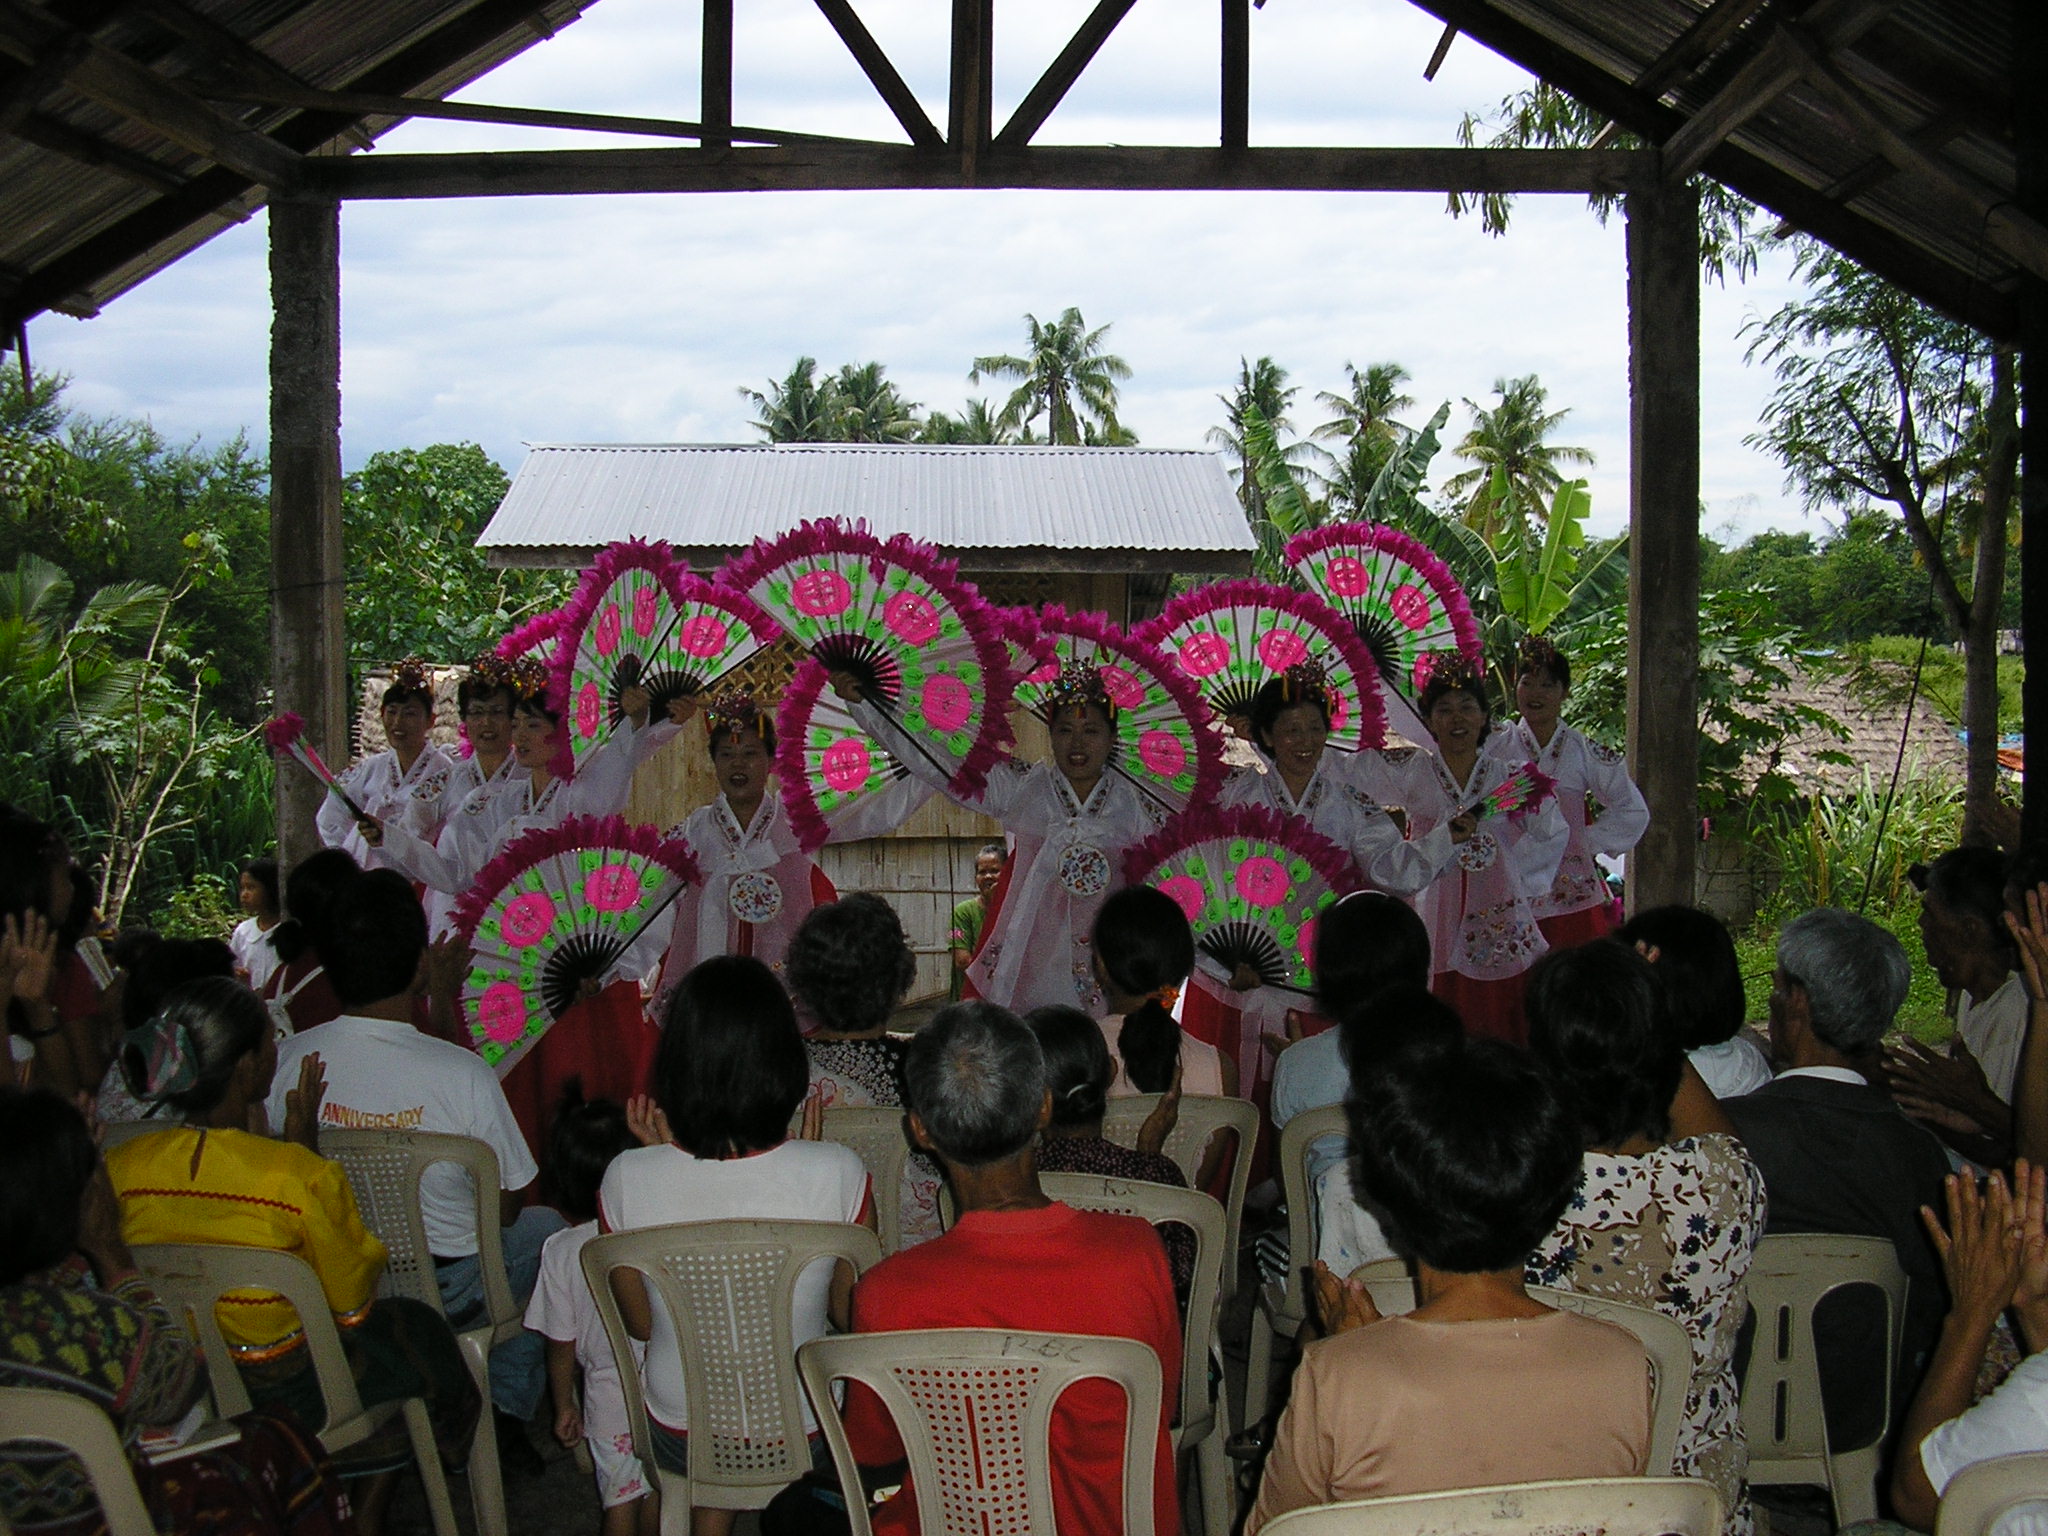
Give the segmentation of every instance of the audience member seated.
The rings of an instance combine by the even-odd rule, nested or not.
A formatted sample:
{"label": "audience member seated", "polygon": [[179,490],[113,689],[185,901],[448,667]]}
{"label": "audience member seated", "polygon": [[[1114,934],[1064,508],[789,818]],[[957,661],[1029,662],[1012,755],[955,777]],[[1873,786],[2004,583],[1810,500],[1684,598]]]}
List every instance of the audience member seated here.
{"label": "audience member seated", "polygon": [[[444,1458],[461,1463],[478,1408],[476,1391],[447,1324],[429,1307],[407,1299],[375,1297],[386,1250],[362,1223],[343,1169],[315,1152],[323,1086],[319,1057],[304,1059],[288,1096],[281,1141],[244,1129],[260,1124],[278,1058],[267,1012],[251,992],[230,979],[205,979],[174,989],[153,1019],[124,1044],[124,1070],[139,1095],[175,1113],[184,1124],[131,1138],[107,1154],[108,1175],[122,1203],[123,1238],[130,1244],[211,1243],[282,1250],[303,1258],[317,1274],[345,1341],[363,1403],[424,1396]],[[246,1290],[220,1309],[220,1323],[255,1403],[287,1409],[308,1425],[324,1420],[317,1382],[296,1313],[274,1293]],[[411,1447],[396,1416],[378,1435],[345,1451],[336,1460],[350,1475],[377,1474],[356,1505],[364,1531],[375,1532]]]}
{"label": "audience member seated", "polygon": [[80,913],[89,912],[90,898],[75,882],[69,848],[56,829],[9,805],[0,805],[0,936],[9,983],[5,1005],[9,1038],[27,1045],[33,1060],[33,1081],[63,1095],[92,1091],[102,1078],[111,1052],[104,1037],[99,989],[83,959],[65,939]]}
{"label": "audience member seated", "polygon": [[[1036,1163],[1040,1172],[1074,1172],[1186,1187],[1185,1173],[1162,1150],[1178,1119],[1180,1091],[1170,1087],[1140,1128],[1135,1149],[1106,1140],[1102,1133],[1113,1067],[1098,1024],[1078,1008],[1047,1004],[1023,1016],[1041,1048],[1052,1115],[1042,1134]],[[1177,1300],[1185,1308],[1197,1256],[1194,1234],[1175,1222],[1158,1228],[1166,1247]]]}
{"label": "audience member seated", "polygon": [[1922,894],[1919,927],[1927,957],[1945,989],[1957,993],[1956,1033],[1945,1056],[1911,1039],[1889,1052],[1884,1067],[1901,1107],[1927,1123],[1964,1157],[1988,1167],[2009,1161],[2013,1137],[2011,1103],[2028,1017],[2028,999],[2012,934],[2006,926],[2006,861],[1989,848],[1955,849],[1911,873]]}
{"label": "audience member seated", "polygon": [[[782,986],[765,964],[748,957],[718,956],[687,971],[671,993],[654,1067],[654,1103],[636,1099],[627,1109],[644,1146],[615,1158],[601,1183],[599,1217],[605,1231],[621,1232],[668,1224],[744,1218],[874,1224],[866,1166],[852,1149],[833,1143],[787,1137],[789,1122],[807,1093],[808,1063],[792,1007]],[[687,1404],[674,1325],[637,1273],[621,1269],[611,1281],[631,1336],[648,1342],[644,1386],[656,1461],[670,1471],[687,1471]],[[829,1318],[844,1325],[851,1270],[822,1259],[799,1277],[794,1295],[793,1340],[797,1345],[824,1334]],[[699,1506],[693,1511],[695,1536],[726,1536],[737,1512]],[[815,1433],[815,1421],[806,1403],[805,1428]]]}
{"label": "audience member seated", "polygon": [[1194,962],[1194,941],[1185,915],[1171,898],[1149,887],[1135,886],[1116,890],[1101,903],[1092,930],[1093,971],[1110,1011],[1099,1023],[1117,1069],[1110,1091],[1111,1098],[1166,1091],[1179,1071],[1183,1093],[1213,1096],[1237,1092],[1235,1063],[1224,1059],[1214,1046],[1183,1033],[1172,1010]]}
{"label": "audience member seated", "polygon": [[[119,1206],[80,1113],[51,1093],[0,1086],[0,1386],[63,1391],[87,1398],[107,1413],[127,1446],[145,1504],[161,1530],[242,1536],[341,1536],[356,1529],[343,1488],[319,1444],[291,1417],[259,1410],[239,1417],[239,1442],[154,1467],[135,1452],[143,1428],[175,1425],[204,1396],[204,1365],[181,1320],[174,1318],[138,1272],[122,1236]],[[23,1536],[79,1536],[105,1528],[78,1463],[48,1446],[16,1444],[1,1450],[0,1517]]]}
{"label": "audience member seated", "polygon": [[1381,1318],[1363,1286],[1318,1265],[1317,1291],[1329,1337],[1306,1346],[1246,1528],[1247,1536],[1288,1510],[1351,1499],[1560,1478],[1642,1475],[1651,1424],[1651,1376],[1642,1345],[1624,1330],[1546,1306],[1527,1295],[1522,1259],[1558,1220],[1580,1181],[1580,1143],[1573,1117],[1526,1054],[1496,1041],[1425,1038],[1380,1058],[1348,1097],[1357,1183],[1388,1216],[1415,1257],[1418,1307],[1407,1315]]}
{"label": "audience member seated", "polygon": [[[129,939],[123,947],[130,953],[125,978],[119,989],[120,1015],[125,1035],[142,1026],[157,1012],[165,996],[174,988],[186,982],[208,977],[229,978],[234,973],[234,957],[229,946],[218,939],[178,940],[151,935]],[[162,1106],[145,1103],[130,1089],[118,1054],[101,1080],[94,1111],[102,1125],[149,1119]]]}
{"label": "audience member seated", "polygon": [[325,968],[325,943],[328,920],[338,894],[351,886],[361,872],[352,855],[336,847],[311,854],[292,869],[285,886],[286,917],[270,935],[279,962],[261,992],[282,1036],[312,1029],[337,1017],[343,1010]]}
{"label": "audience member seated", "polygon": [[1717,917],[1695,908],[1671,904],[1641,912],[1616,931],[1617,939],[1648,954],[1663,981],[1672,1025],[1689,1061],[1712,1093],[1722,1101],[1754,1090],[1771,1081],[1772,1061],[1745,1026],[1746,1000],[1740,967],[1732,937]]}
{"label": "audience member seated", "polygon": [[[1032,1146],[1052,1114],[1043,1056],[1031,1031],[1013,1013],[971,1001],[946,1008],[914,1037],[907,1060],[906,1083],[913,1139],[938,1157],[951,1186],[959,1218],[945,1236],[885,1260],[862,1279],[852,1299],[855,1332],[966,1328],[1127,1337],[1151,1346],[1160,1361],[1164,1393],[1155,1443],[1154,1536],[1171,1536],[1179,1530],[1177,1494],[1167,1424],[1178,1395],[1181,1334],[1165,1252],[1156,1233],[1138,1218],[1080,1210],[1049,1200],[1039,1187]],[[1049,1459],[1057,1527],[1067,1533],[1116,1531],[1122,1528],[1123,1398],[1108,1382],[1082,1382],[1063,1394],[1051,1417]],[[903,1444],[875,1396],[855,1385],[849,1389],[845,1423],[856,1457],[865,1468],[901,1463]],[[877,1536],[917,1531],[914,1499],[908,1486],[872,1511]]]}
{"label": "audience member seated", "polygon": [[[1897,1519],[1923,1531],[1934,1531],[1939,1500],[1956,1474],[1981,1461],[2013,1454],[2048,1451],[2048,1271],[2048,1228],[2044,1228],[2044,1206],[2048,1206],[2048,1170],[2018,1160],[2010,1192],[2001,1173],[1992,1172],[1981,1195],[1974,1177],[1952,1175],[1946,1180],[1946,1229],[1929,1209],[1924,1219],[1943,1260],[1952,1301],[1927,1370],[1905,1420],[1889,1486]],[[1978,1375],[1993,1329],[2010,1307],[2027,1354],[2000,1386],[1981,1400],[1974,1399]],[[2042,1504],[2031,1502],[1994,1528],[2002,1535],[2040,1529]]]}
{"label": "audience member seated", "polygon": [[[1787,1068],[1768,1086],[1722,1105],[1765,1178],[1769,1232],[1820,1232],[1890,1239],[1910,1282],[1892,1394],[1895,1427],[1912,1395],[1946,1306],[1940,1264],[1920,1221],[1921,1207],[1938,1205],[1949,1164],[1939,1141],[1902,1113],[1882,1087],[1872,1085],[1852,1063],[1867,1062],[1908,993],[1911,966],[1899,941],[1876,924],[1843,910],[1824,907],[1787,923],[1778,940],[1771,1003],[1772,1047]],[[1884,1300],[1867,1287],[1831,1294],[1815,1312],[1814,1327],[1830,1446],[1844,1452],[1870,1445],[1885,1418],[1879,1394],[1887,1346]]]}
{"label": "audience member seated", "polygon": [[[805,1039],[811,1092],[827,1107],[901,1107],[902,1063],[907,1041],[886,1032],[889,1019],[915,980],[916,961],[894,908],[878,896],[859,892],[811,909],[791,939],[784,965],[792,1002],[817,1025]],[[940,1176],[928,1157],[914,1153],[906,1166],[901,1188],[900,1240],[908,1244],[929,1240],[941,1231],[938,1203]]]}
{"label": "audience member seated", "polygon": [[1661,1311],[1687,1327],[1695,1359],[1673,1471],[1714,1483],[1728,1512],[1726,1536],[1748,1536],[1753,1521],[1745,1479],[1747,1463],[1732,1356],[1747,1309],[1744,1282],[1767,1212],[1762,1177],[1721,1108],[1686,1061],[1666,1018],[1665,991],[1646,959],[1611,938],[1545,956],[1530,972],[1526,1004],[1532,1052],[1551,1072],[1585,1146],[1581,1188],[1525,1266],[1528,1282],[1604,1296]]}
{"label": "audience member seated", "polygon": [[[278,1049],[278,1072],[268,1098],[269,1124],[281,1132],[289,1109],[287,1094],[304,1061],[316,1057],[325,1064],[326,1094],[318,1119],[324,1128],[415,1131],[471,1137],[490,1146],[499,1162],[498,1214],[505,1271],[515,1300],[523,1309],[536,1283],[542,1245],[566,1223],[552,1208],[521,1205],[539,1171],[492,1071],[475,1053],[423,1034],[414,1026],[415,1004],[426,985],[427,937],[425,914],[410,883],[391,869],[359,873],[333,893],[320,950],[342,1015],[287,1039]],[[478,1200],[467,1174],[451,1164],[430,1167],[421,1181],[420,1204],[445,1314],[458,1331],[479,1324],[485,1307],[476,1227]],[[524,1330],[490,1351],[489,1376],[501,1459],[509,1473],[536,1474],[542,1466],[523,1428],[538,1408],[545,1383],[544,1340]]]}

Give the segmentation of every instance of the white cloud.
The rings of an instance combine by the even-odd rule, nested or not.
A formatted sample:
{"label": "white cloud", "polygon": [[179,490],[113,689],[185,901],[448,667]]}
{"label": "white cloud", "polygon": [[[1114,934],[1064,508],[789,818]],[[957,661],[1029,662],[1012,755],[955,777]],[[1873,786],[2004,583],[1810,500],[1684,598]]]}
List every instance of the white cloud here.
{"label": "white cloud", "polygon": [[[1023,317],[1077,305],[1134,367],[1124,414],[1148,444],[1198,446],[1243,356],[1270,354],[1293,372],[1300,428],[1319,420],[1314,391],[1342,388],[1342,364],[1398,359],[1413,372],[1418,419],[1449,399],[1453,442],[1497,378],[1535,371],[1568,416],[1557,437],[1595,450],[1594,519],[1604,529],[1626,520],[1626,322],[1621,223],[1600,227],[1578,197],[1522,198],[1505,240],[1448,217],[1436,195],[1148,194],[980,192],[525,199],[353,204],[344,213],[344,455],[352,466],[381,448],[472,438],[513,467],[526,440],[751,440],[748,411],[737,390],[781,374],[804,352],[826,365],[879,358],[912,399],[947,409],[1002,387],[966,383],[972,356],[1020,346]],[[265,438],[268,309],[263,219],[223,236],[84,324],[48,315],[30,328],[37,364],[73,374],[73,401],[90,410],[148,415],[173,436]],[[1461,111],[1486,109],[1527,77],[1461,37],[1434,84],[1420,75],[1441,28],[1401,0],[1289,0],[1254,12],[1253,133],[1259,143],[1450,144]],[[467,99],[692,119],[698,39],[694,10],[666,0],[610,0],[465,92]],[[1214,0],[1152,0],[1132,12],[1040,136],[1043,142],[1214,142],[1218,61]],[[735,115],[756,125],[899,139],[900,130],[809,0],[759,0],[740,9]],[[1703,290],[1703,493],[1708,527],[1796,523],[1775,463],[1743,445],[1770,381],[1742,362],[1737,326],[1790,291],[1782,269],[1742,286]],[[1035,0],[998,8],[996,111],[1001,122],[1091,5],[1088,0]],[[864,0],[861,12],[935,120],[944,123],[945,46],[929,0]],[[377,153],[633,141],[419,121],[391,135]]]}

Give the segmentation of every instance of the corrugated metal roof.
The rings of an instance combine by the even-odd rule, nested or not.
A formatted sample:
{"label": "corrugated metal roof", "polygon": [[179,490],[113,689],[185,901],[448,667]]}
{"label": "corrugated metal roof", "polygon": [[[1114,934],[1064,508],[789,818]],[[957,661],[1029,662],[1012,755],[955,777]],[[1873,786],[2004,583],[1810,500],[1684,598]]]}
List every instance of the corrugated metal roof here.
{"label": "corrugated metal roof", "polygon": [[1221,460],[1207,452],[1124,448],[878,445],[535,444],[478,543],[499,564],[574,566],[607,543],[630,537],[665,540],[696,563],[711,564],[733,550],[821,515],[860,519],[881,536],[903,531],[939,546],[976,569],[1236,571],[1247,570],[1255,542]]}

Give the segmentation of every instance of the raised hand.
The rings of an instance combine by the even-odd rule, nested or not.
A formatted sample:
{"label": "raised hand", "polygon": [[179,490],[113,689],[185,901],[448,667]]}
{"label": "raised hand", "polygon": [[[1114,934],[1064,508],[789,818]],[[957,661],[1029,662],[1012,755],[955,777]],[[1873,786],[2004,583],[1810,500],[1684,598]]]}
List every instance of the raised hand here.
{"label": "raised hand", "polygon": [[2034,1002],[2048,1002],[2048,882],[2025,893],[2027,920],[2023,923],[2010,912],[2005,915],[2005,923],[2016,944],[2029,997]]}
{"label": "raised hand", "polygon": [[831,671],[828,675],[828,680],[836,695],[843,700],[852,703],[862,702],[865,698],[865,689],[857,675],[844,669]]}
{"label": "raised hand", "polygon": [[803,1141],[823,1141],[823,1127],[826,1105],[823,1091],[815,1087],[808,1091],[802,1105],[799,1136]]}
{"label": "raised hand", "polygon": [[631,720],[636,730],[645,726],[651,710],[652,694],[644,687],[636,683],[625,686],[620,692],[620,707],[623,714]]}
{"label": "raised hand", "polygon": [[1141,1126],[1136,1140],[1139,1151],[1156,1155],[1161,1153],[1169,1136],[1177,1124],[1182,1095],[1182,1064],[1177,1060],[1171,1080],[1156,1105]]}
{"label": "raised hand", "polygon": [[9,914],[0,927],[0,992],[0,1005],[10,998],[31,1002],[45,1000],[54,971],[57,935],[41,914],[32,910],[18,918]]}
{"label": "raised hand", "polygon": [[626,1102],[626,1117],[629,1130],[642,1146],[669,1145],[673,1140],[672,1130],[663,1109],[648,1095],[635,1095]]}
{"label": "raised hand", "polygon": [[282,1137],[317,1153],[320,1112],[326,1089],[324,1062],[316,1051],[302,1058],[297,1084],[286,1092]]}
{"label": "raised hand", "polygon": [[1318,1260],[1314,1266],[1312,1282],[1315,1304],[1325,1334],[1332,1336],[1377,1322],[1381,1317],[1364,1283],[1352,1278],[1339,1278],[1324,1261]]}
{"label": "raised hand", "polygon": [[1947,1216],[1946,1227],[1929,1207],[1921,1207],[1922,1220],[1942,1261],[1950,1289],[1952,1310],[1987,1330],[2015,1296],[2022,1269],[2022,1223],[2002,1173],[1993,1172],[1981,1192],[1974,1177],[1951,1174],[1945,1181]]}

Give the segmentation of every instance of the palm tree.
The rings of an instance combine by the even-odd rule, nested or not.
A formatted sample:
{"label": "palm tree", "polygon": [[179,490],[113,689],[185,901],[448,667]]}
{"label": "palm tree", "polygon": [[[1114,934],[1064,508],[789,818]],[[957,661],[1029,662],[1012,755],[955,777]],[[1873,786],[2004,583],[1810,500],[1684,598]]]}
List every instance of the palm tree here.
{"label": "palm tree", "polygon": [[770,443],[815,442],[831,440],[833,410],[833,382],[829,377],[821,384],[816,375],[818,365],[814,357],[802,356],[782,381],[771,380],[765,393],[742,386],[738,392],[754,406],[757,416],[756,425]]}
{"label": "palm tree", "polygon": [[[1534,373],[1520,378],[1496,380],[1494,387],[1500,404],[1488,411],[1469,399],[1464,400],[1474,419],[1473,426],[1454,451],[1476,467],[1449,478],[1442,487],[1448,496],[1467,499],[1464,520],[1492,542],[1510,519],[1534,514],[1540,521],[1564,480],[1558,469],[1563,464],[1592,466],[1595,456],[1585,448],[1548,444],[1545,439],[1569,411],[1546,412],[1547,393]],[[1495,472],[1503,477],[1510,505],[1501,505]]]}
{"label": "palm tree", "polygon": [[946,445],[998,445],[1014,443],[1020,440],[1005,424],[998,413],[983,398],[971,398],[960,415],[956,417],[942,410],[932,410],[926,416],[918,439],[926,443]]}
{"label": "palm tree", "polygon": [[[1230,394],[1216,396],[1226,409],[1226,424],[1208,429],[1206,439],[1237,461],[1240,501],[1254,524],[1265,516],[1265,498],[1259,475],[1259,445],[1271,444],[1283,463],[1298,464],[1308,450],[1304,443],[1284,444],[1284,438],[1295,430],[1286,413],[1300,387],[1287,385],[1288,371],[1266,355],[1251,363],[1240,356],[1240,377]],[[1269,435],[1259,436],[1257,445],[1247,438],[1248,411],[1264,421]]]}
{"label": "palm tree", "polygon": [[861,443],[903,442],[915,438],[920,427],[916,403],[904,401],[894,384],[886,379],[883,365],[876,361],[860,365],[844,364],[822,390],[829,408],[829,428],[826,440]]}
{"label": "palm tree", "polygon": [[1333,467],[1326,473],[1333,505],[1347,515],[1355,515],[1363,505],[1379,475],[1396,451],[1413,436],[1413,429],[1394,418],[1417,403],[1400,389],[1412,376],[1398,362],[1373,363],[1362,372],[1349,362],[1344,365],[1350,388],[1345,392],[1320,391],[1315,399],[1334,414],[1312,431],[1312,438],[1338,441],[1344,446],[1327,455]]}
{"label": "palm tree", "polygon": [[1045,440],[1055,444],[1079,444],[1088,440],[1085,429],[1093,427],[1096,441],[1116,441],[1123,430],[1117,420],[1118,381],[1130,379],[1133,371],[1125,360],[1102,349],[1109,325],[1088,330],[1078,308],[1069,306],[1053,323],[1043,324],[1027,313],[1027,355],[998,354],[974,358],[968,380],[978,384],[983,374],[1020,381],[1002,408],[1002,418],[1013,429],[1027,429],[1042,416],[1046,419]]}

